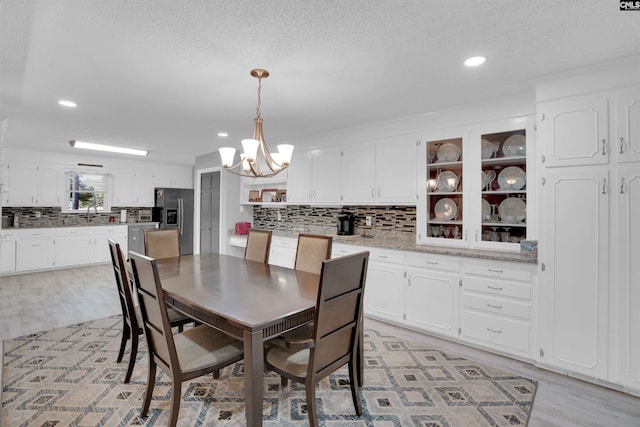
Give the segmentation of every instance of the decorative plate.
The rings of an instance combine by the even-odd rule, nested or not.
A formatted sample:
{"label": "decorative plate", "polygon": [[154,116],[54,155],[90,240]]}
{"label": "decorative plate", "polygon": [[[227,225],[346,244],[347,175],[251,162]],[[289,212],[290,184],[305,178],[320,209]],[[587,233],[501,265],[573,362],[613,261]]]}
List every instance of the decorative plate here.
{"label": "decorative plate", "polygon": [[484,139],[483,138],[481,142],[482,144],[482,152],[481,150],[482,159],[488,159],[492,157],[497,150],[497,145],[492,142]]}
{"label": "decorative plate", "polygon": [[525,186],[526,182],[526,174],[524,170],[519,167],[515,166],[510,166],[505,168],[499,173],[498,178],[498,182],[500,186],[500,189],[507,190],[520,190]]}
{"label": "decorative plate", "polygon": [[457,204],[452,199],[446,198],[442,198],[435,204],[434,209],[435,218],[438,219],[450,220],[454,219],[457,215],[458,209]]}
{"label": "decorative plate", "polygon": [[441,145],[437,153],[437,157],[439,162],[454,162],[459,160],[460,156],[460,150],[456,144],[450,143],[446,143]]}
{"label": "decorative plate", "polygon": [[438,175],[437,180],[437,191],[446,192],[451,192],[456,191],[459,183],[459,179],[458,175],[451,171],[443,171]]}
{"label": "decorative plate", "polygon": [[514,156],[522,156],[526,155],[526,139],[524,135],[513,135],[504,142],[502,149],[503,154],[505,157]]}
{"label": "decorative plate", "polygon": [[502,201],[499,206],[498,209],[499,216],[501,221],[509,223],[519,223],[523,221],[526,217],[526,204],[523,200],[514,197],[510,197]]}

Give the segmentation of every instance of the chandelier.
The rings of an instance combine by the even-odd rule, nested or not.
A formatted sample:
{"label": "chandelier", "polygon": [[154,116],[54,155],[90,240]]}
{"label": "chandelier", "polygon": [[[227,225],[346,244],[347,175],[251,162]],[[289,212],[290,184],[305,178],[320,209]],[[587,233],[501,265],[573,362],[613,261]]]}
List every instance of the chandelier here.
{"label": "chandelier", "polygon": [[265,178],[273,176],[285,169],[289,166],[294,146],[287,144],[277,145],[278,153],[270,153],[264,140],[262,125],[262,119],[260,114],[261,98],[261,79],[269,77],[269,71],[262,69],[252,69],[250,75],[258,79],[258,98],[256,110],[256,116],[254,120],[254,131],[252,139],[242,139],[243,152],[240,156],[240,161],[233,165],[236,149],[231,147],[222,147],[218,149],[221,157],[223,167],[227,170],[238,175],[255,178]]}

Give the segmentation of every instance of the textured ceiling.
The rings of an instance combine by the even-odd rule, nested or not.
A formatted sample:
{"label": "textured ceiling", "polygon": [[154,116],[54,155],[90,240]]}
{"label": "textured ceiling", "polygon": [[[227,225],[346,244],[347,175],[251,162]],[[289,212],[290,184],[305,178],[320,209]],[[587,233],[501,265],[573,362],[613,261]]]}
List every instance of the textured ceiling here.
{"label": "textured ceiling", "polygon": [[[200,1],[156,0],[51,0],[29,1],[0,0],[0,115],[10,118],[5,147],[69,153],[68,140],[73,139],[151,149],[150,160],[193,163],[195,156],[214,151],[221,145],[239,145],[239,140],[251,134],[256,101],[257,81],[248,75],[251,68],[267,68],[272,75],[263,82],[262,116],[268,144],[391,118],[429,113],[460,105],[534,90],[530,80],[544,75],[640,53],[640,12],[619,12],[617,0],[571,2],[554,0],[460,0],[456,1],[324,0],[204,0]],[[489,56],[485,66],[468,70],[461,61],[475,53]],[[58,99],[72,99],[79,104],[74,111],[57,106]],[[220,131],[230,132],[227,142],[215,135]]]}

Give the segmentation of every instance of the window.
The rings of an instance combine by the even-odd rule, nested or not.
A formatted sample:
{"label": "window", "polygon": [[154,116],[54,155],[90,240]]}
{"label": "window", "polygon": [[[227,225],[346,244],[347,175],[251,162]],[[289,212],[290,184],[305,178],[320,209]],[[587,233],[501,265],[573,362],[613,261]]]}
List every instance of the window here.
{"label": "window", "polygon": [[78,212],[89,209],[99,212],[110,211],[110,207],[108,193],[108,182],[106,174],[89,173],[79,172],[67,172],[65,179],[65,194],[67,198],[64,204],[64,211],[69,212]]}

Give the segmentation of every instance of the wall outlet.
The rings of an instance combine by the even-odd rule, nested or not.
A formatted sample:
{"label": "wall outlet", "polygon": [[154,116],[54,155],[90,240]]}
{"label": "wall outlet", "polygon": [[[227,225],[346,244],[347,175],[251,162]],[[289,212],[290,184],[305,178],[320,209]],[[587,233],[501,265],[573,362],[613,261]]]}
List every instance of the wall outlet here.
{"label": "wall outlet", "polygon": [[370,226],[372,225],[372,217],[370,216],[366,216],[365,219],[365,225]]}
{"label": "wall outlet", "polygon": [[281,212],[279,211],[277,211],[277,220],[280,221],[282,220],[281,216]]}
{"label": "wall outlet", "polygon": [[40,218],[41,216],[41,212],[39,211],[35,211],[35,216],[36,218]]}

